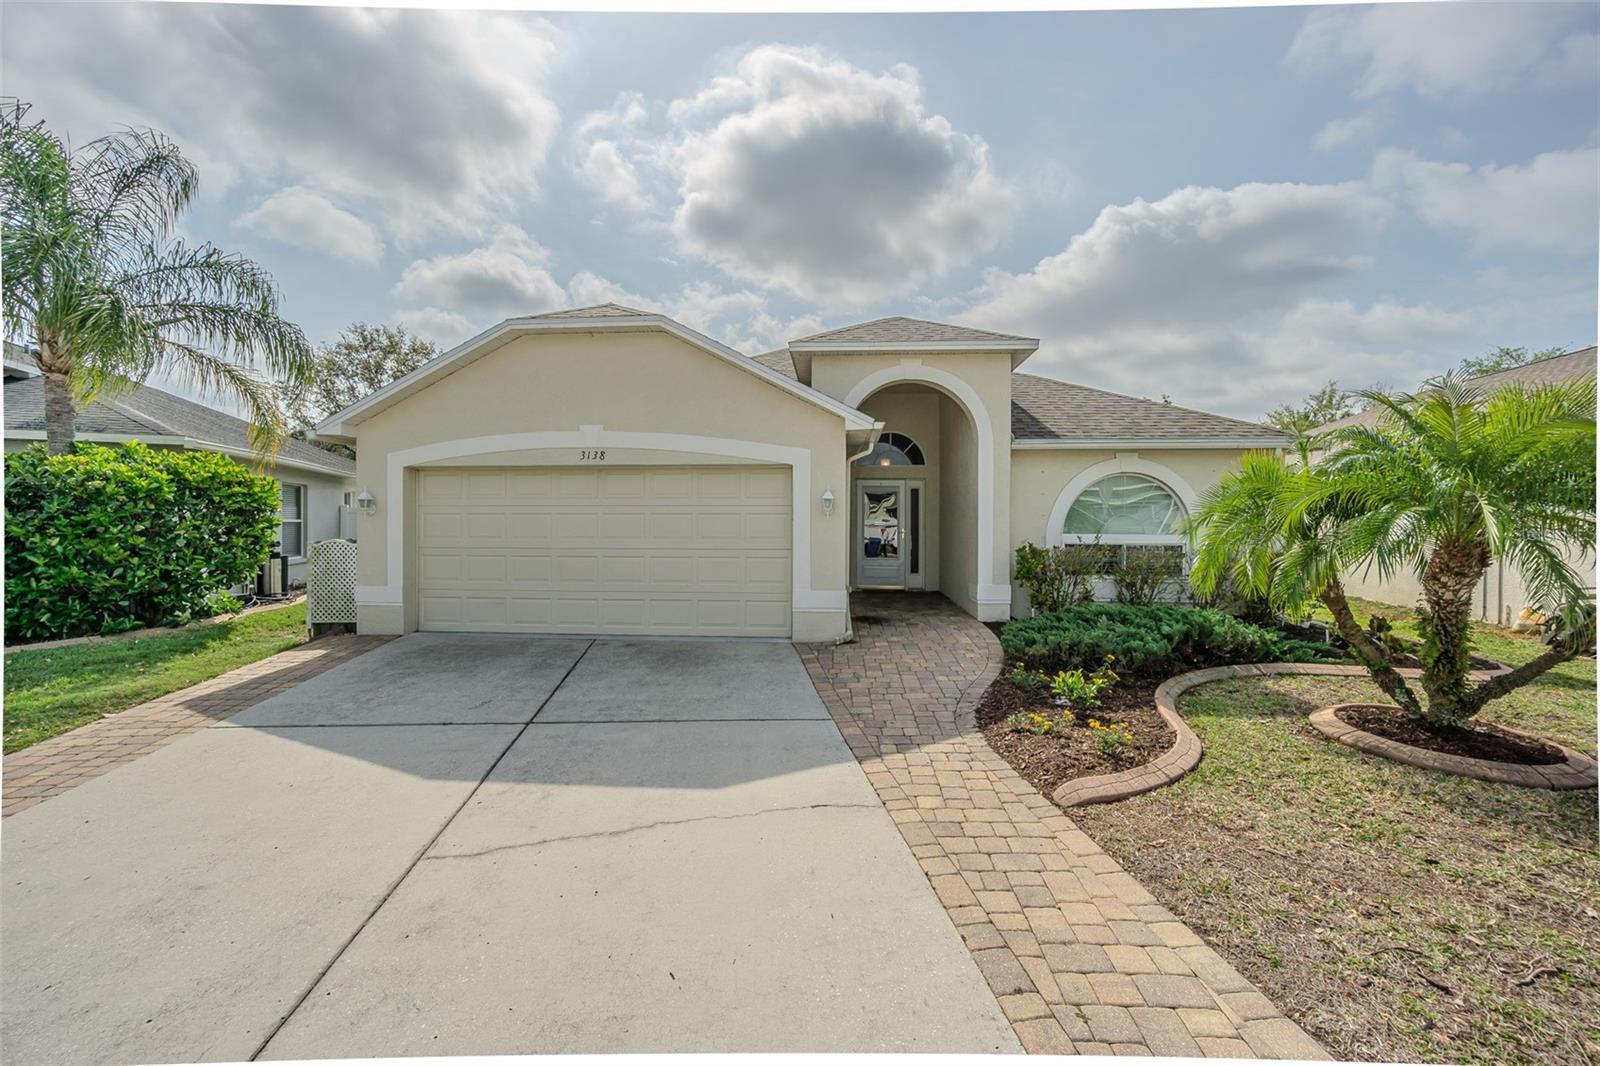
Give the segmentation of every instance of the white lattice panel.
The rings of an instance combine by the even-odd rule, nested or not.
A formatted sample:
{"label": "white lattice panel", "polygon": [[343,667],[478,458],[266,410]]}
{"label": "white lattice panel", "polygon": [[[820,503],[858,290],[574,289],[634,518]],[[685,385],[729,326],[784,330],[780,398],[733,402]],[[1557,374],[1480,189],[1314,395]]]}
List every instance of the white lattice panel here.
{"label": "white lattice panel", "polygon": [[356,580],[357,544],[349,540],[331,539],[312,543],[307,572],[307,624],[354,624],[356,620],[355,590]]}

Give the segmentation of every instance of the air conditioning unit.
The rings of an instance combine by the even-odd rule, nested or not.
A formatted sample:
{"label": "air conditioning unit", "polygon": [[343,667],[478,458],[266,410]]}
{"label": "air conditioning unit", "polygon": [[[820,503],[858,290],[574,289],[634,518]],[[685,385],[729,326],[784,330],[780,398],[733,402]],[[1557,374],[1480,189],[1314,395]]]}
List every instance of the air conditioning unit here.
{"label": "air conditioning unit", "polygon": [[319,626],[354,626],[356,622],[356,606],[355,602],[357,546],[353,541],[342,539],[316,541],[311,545],[307,568],[307,624],[315,633]]}

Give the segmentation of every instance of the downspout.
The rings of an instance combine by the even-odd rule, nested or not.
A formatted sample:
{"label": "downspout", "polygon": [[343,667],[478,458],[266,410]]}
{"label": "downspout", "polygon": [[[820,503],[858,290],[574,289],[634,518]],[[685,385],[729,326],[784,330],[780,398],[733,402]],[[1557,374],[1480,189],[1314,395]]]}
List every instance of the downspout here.
{"label": "downspout", "polygon": [[[878,441],[885,426],[884,422],[875,422],[873,429],[863,449],[856,453],[847,455],[846,465],[847,481],[847,489],[852,515],[854,498],[853,482],[849,477],[849,473],[856,461],[870,454]],[[854,642],[853,614],[850,605],[848,582],[847,579],[846,600],[846,632],[834,641],[835,646]]]}

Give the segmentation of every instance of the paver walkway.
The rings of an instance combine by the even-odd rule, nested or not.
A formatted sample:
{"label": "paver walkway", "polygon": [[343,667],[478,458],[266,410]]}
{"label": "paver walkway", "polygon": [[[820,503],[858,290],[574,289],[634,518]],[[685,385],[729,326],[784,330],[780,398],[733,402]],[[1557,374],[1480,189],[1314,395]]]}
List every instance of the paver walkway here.
{"label": "paver walkway", "polygon": [[1327,1059],[1329,1054],[1111,859],[1063,813],[994,754],[976,728],[973,708],[1003,663],[998,641],[987,628],[934,594],[854,594],[856,642],[844,645],[800,645],[801,655],[825,704],[915,854],[1026,1049],[1046,1053]]}
{"label": "paver walkway", "polygon": [[4,757],[3,796],[0,800],[0,817],[10,816],[268,698],[386,642],[390,637],[335,635],[304,644],[88,724]]}

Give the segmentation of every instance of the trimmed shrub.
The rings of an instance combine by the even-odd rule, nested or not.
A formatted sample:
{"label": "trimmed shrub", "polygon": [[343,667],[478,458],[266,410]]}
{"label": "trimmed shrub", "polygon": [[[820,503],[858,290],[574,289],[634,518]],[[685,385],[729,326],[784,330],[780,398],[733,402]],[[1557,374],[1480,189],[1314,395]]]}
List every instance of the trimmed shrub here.
{"label": "trimmed shrub", "polygon": [[253,577],[277,536],[279,497],[278,483],[216,453],[155,450],[136,443],[113,447],[79,443],[69,455],[49,456],[42,444],[5,456],[5,617],[9,642],[117,632],[153,625],[181,624],[229,605],[218,592]]}
{"label": "trimmed shrub", "polygon": [[1213,609],[1166,604],[1142,605],[1104,603],[1075,606],[1029,619],[1014,620],[1003,628],[1001,642],[1008,658],[1024,660],[1031,667],[1047,671],[1096,668],[1112,655],[1119,674],[1149,678],[1162,678],[1192,669],[1225,664],[1270,661],[1337,661],[1344,655],[1332,646],[1290,639],[1279,631],[1245,622]]}

